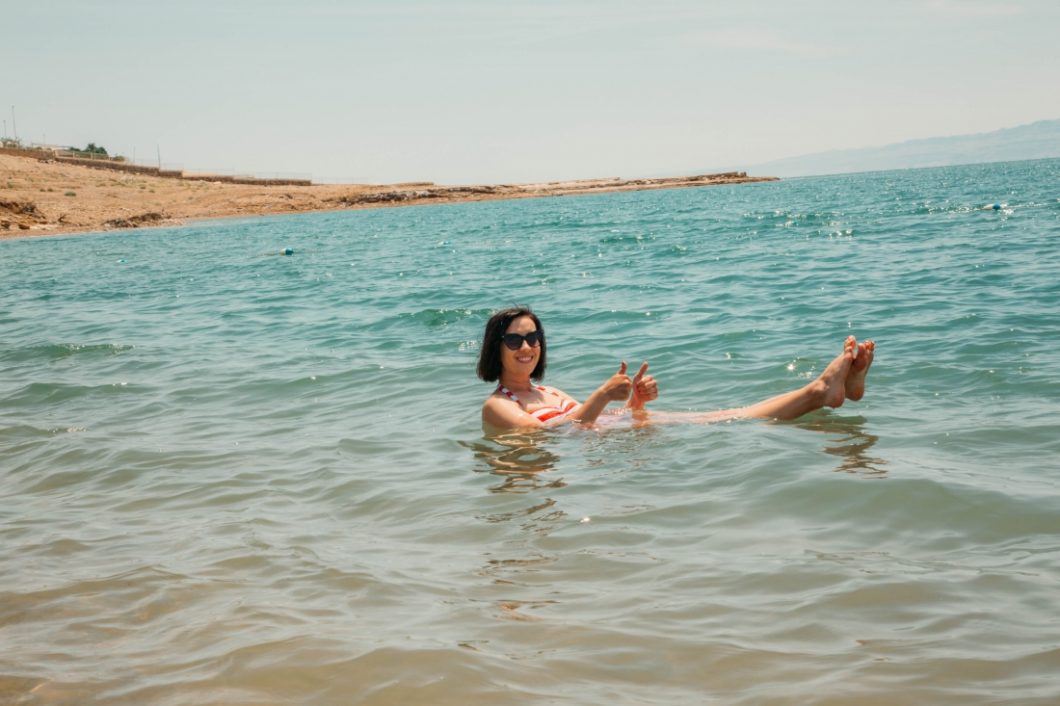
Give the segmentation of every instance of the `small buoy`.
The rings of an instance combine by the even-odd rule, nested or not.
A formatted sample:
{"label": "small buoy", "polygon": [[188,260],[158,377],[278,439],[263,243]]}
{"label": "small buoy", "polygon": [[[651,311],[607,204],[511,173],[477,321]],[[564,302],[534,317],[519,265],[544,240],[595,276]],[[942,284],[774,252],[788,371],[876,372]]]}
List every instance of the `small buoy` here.
{"label": "small buoy", "polygon": [[281,254],[286,256],[290,256],[294,254],[294,250],[290,247],[285,247],[281,252]]}

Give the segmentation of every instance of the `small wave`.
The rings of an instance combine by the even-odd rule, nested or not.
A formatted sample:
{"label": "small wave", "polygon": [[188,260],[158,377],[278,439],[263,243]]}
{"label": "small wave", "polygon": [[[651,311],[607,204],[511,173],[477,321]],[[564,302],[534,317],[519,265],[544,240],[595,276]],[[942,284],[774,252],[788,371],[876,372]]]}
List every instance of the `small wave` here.
{"label": "small wave", "polygon": [[26,385],[9,397],[8,402],[17,405],[44,405],[65,402],[95,395],[136,394],[137,386],[131,385],[126,381],[119,381],[111,383],[94,385],[86,385],[63,383],[50,383],[36,382]]}
{"label": "small wave", "polygon": [[85,427],[40,427],[24,424],[19,424],[9,427],[0,427],[0,440],[8,439],[13,440],[24,440],[38,438],[46,438],[61,434],[83,432],[87,430]]}
{"label": "small wave", "polygon": [[480,318],[484,321],[493,313],[491,309],[451,308],[440,308],[436,309],[426,309],[415,312],[400,313],[396,319],[402,324],[409,321],[424,325],[429,328],[439,328],[472,318]]}
{"label": "small wave", "polygon": [[118,355],[134,349],[133,345],[115,344],[91,344],[61,343],[37,345],[9,349],[1,358],[11,362],[29,362],[42,360],[55,361],[75,356],[88,357],[98,357]]}

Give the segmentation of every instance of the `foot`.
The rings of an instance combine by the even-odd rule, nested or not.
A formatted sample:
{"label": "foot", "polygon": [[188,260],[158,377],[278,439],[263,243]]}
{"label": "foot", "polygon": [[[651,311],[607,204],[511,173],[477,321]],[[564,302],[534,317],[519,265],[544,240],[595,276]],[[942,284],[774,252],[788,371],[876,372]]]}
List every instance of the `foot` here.
{"label": "foot", "polygon": [[858,401],[864,396],[865,388],[865,379],[874,357],[875,342],[870,340],[857,345],[856,354],[845,381],[845,397],[851,400]]}
{"label": "foot", "polygon": [[840,407],[846,398],[845,383],[849,375],[853,362],[854,353],[857,349],[857,343],[852,335],[845,343],[843,352],[830,363],[818,378],[818,382],[823,386],[823,405],[835,408]]}

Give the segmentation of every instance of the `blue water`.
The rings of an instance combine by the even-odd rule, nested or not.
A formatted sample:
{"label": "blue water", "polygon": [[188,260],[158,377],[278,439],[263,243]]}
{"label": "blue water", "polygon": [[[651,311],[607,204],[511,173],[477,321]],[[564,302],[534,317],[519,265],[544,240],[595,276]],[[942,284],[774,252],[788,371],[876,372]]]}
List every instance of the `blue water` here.
{"label": "blue water", "polygon": [[[214,221],[173,228],[0,242],[0,704],[541,704],[1052,704],[1060,700],[1060,204],[1060,159],[803,179],[747,185]],[[625,361],[648,360],[660,384],[659,411],[709,410],[742,405],[801,386],[821,371],[849,334],[878,341],[865,400],[788,423],[614,425],[497,440],[483,437],[477,414],[491,387],[473,376],[482,326],[492,310],[517,303],[534,306],[549,333],[549,383],[583,398]]]}

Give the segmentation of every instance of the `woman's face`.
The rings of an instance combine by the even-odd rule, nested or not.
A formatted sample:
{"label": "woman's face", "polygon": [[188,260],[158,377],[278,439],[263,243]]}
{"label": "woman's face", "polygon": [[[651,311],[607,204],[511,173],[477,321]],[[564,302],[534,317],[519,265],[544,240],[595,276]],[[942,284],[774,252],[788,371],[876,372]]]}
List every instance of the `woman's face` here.
{"label": "woman's face", "polygon": [[[512,351],[503,341],[499,344],[501,348],[501,357],[502,367],[507,371],[523,375],[529,376],[537,366],[541,350],[540,345],[531,347],[524,339],[521,344],[519,349]],[[524,336],[538,329],[533,319],[528,316],[522,316],[513,320],[504,333],[520,334]]]}

